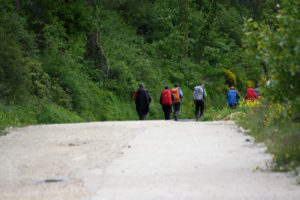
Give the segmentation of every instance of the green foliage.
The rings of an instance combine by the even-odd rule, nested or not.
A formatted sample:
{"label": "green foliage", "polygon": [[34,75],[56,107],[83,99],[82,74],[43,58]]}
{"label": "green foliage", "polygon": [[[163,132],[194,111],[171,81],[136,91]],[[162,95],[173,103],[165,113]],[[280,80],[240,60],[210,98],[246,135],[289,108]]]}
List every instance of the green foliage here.
{"label": "green foliage", "polygon": [[290,102],[285,104],[271,103],[265,99],[260,102],[254,103],[248,103],[244,108],[244,112],[240,117],[238,121],[240,125],[247,129],[251,130],[249,133],[254,136],[257,141],[264,141],[268,147],[269,152],[273,154],[274,168],[276,170],[284,171],[287,170],[291,170],[300,165],[300,126],[299,121],[297,118],[297,114],[294,110],[300,109]]}
{"label": "green foliage", "polygon": [[261,62],[263,62],[269,73],[270,83],[267,88],[266,93],[272,100],[284,102],[291,100],[297,102],[300,100],[300,82],[299,78],[300,74],[300,51],[299,40],[300,30],[299,23],[300,3],[296,1],[283,1],[282,9],[277,16],[275,22],[276,26],[271,26],[265,23],[259,24],[249,19],[246,23],[245,33],[246,37],[245,42],[245,46],[249,47],[248,53],[251,55],[255,55]]}
{"label": "green foliage", "polygon": [[27,65],[27,61],[24,57],[23,51],[20,46],[16,41],[16,36],[10,33],[4,28],[0,27],[0,95],[2,101],[7,102],[15,103],[27,97],[28,95],[28,88],[30,87],[29,74]]}
{"label": "green foliage", "polygon": [[90,32],[92,29],[94,21],[91,8],[87,6],[87,1],[85,0],[70,1],[60,0],[28,0],[21,3],[22,13],[27,16],[29,26],[34,31],[39,34],[41,29],[43,29],[45,24],[50,24],[55,20],[59,19],[60,23],[64,26],[68,34],[77,34],[83,32]]}
{"label": "green foliage", "polygon": [[[299,123],[300,119],[299,111],[300,105],[300,82],[299,78],[300,74],[299,37],[300,33],[299,22],[300,3],[296,1],[283,0],[281,5],[276,6],[281,9],[276,15],[270,16],[271,12],[267,13],[268,18],[259,23],[251,18],[245,21],[245,33],[244,44],[246,51],[250,58],[254,57],[263,64],[265,76],[269,78],[270,83],[264,87],[263,93],[266,98],[262,103],[246,110],[246,114],[242,117],[240,122],[242,126],[251,130],[250,134],[253,134],[259,141],[265,141],[270,152],[274,154],[275,169],[280,171],[291,170],[300,165],[300,127]],[[247,81],[253,86],[253,81]]]}
{"label": "green foliage", "polygon": [[34,124],[62,123],[79,122],[83,122],[83,119],[76,114],[54,104],[48,103],[47,102],[33,101],[33,102],[21,105],[13,105],[9,106],[0,104],[0,129],[7,127],[14,126],[22,126]]}
{"label": "green foliage", "polygon": [[[31,123],[56,123],[64,117],[75,115],[86,121],[107,120],[126,120],[137,119],[133,95],[140,82],[144,82],[152,97],[153,101],[150,107],[149,119],[161,119],[163,116],[159,99],[161,91],[166,84],[171,87],[177,82],[184,91],[184,100],[181,114],[181,118],[194,118],[194,106],[192,100],[193,87],[201,82],[205,82],[208,95],[206,102],[208,113],[213,112],[226,106],[227,85],[234,85],[243,93],[246,89],[248,79],[257,82],[261,79],[263,69],[260,62],[256,59],[247,57],[241,45],[243,17],[248,16],[251,12],[243,2],[237,1],[181,0],[143,0],[90,0],[69,1],[59,0],[35,0],[21,1],[18,8],[9,0],[4,0],[0,6],[1,38],[0,73],[1,77],[0,84],[1,100],[7,107],[9,102],[17,109],[23,110],[31,102],[43,102],[44,107],[39,107],[45,112],[45,116],[38,116],[38,111],[30,107],[34,116],[27,118],[37,120]],[[96,38],[101,46],[106,62],[104,68],[97,68],[93,62],[88,59],[89,35],[94,29],[100,33]]]}

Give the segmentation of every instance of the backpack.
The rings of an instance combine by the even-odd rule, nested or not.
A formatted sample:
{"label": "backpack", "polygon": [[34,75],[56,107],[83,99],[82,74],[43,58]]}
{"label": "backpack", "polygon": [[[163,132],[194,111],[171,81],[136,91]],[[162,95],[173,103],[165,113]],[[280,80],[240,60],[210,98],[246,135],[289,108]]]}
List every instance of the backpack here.
{"label": "backpack", "polygon": [[179,103],[180,101],[179,89],[178,88],[174,88],[170,90],[173,94],[174,96],[174,103]]}
{"label": "backpack", "polygon": [[172,101],[171,92],[169,90],[165,90],[163,91],[162,92],[161,97],[161,101],[162,105],[163,105],[167,106],[172,105]]}
{"label": "backpack", "polygon": [[237,102],[236,95],[236,91],[234,90],[229,90],[228,93],[227,101],[229,105],[233,105],[237,103],[236,100]]}

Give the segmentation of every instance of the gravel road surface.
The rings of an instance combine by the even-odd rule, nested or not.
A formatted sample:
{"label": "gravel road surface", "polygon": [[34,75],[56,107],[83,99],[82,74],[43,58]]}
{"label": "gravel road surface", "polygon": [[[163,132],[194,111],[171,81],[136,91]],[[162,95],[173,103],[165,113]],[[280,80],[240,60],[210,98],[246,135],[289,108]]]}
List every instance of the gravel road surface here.
{"label": "gravel road surface", "polygon": [[271,155],[267,154],[264,144],[255,144],[251,137],[243,134],[233,122],[229,121],[209,122],[175,121],[132,121],[128,122],[108,122],[34,126],[23,128],[9,129],[10,134],[0,137],[0,200],[228,200],[300,200],[300,186],[296,184],[296,178],[286,173],[278,173],[272,172],[265,166],[271,161]]}

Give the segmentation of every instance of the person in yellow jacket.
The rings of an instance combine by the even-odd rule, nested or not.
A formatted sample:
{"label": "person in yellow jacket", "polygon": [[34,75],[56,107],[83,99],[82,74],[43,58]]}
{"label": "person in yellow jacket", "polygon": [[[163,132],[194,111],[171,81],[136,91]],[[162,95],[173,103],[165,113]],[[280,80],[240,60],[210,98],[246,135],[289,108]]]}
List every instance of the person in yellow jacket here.
{"label": "person in yellow jacket", "polygon": [[175,84],[173,89],[170,90],[172,93],[174,97],[173,103],[174,113],[174,118],[176,122],[178,120],[178,116],[180,111],[181,102],[183,97],[183,93],[181,89],[180,89],[178,84]]}

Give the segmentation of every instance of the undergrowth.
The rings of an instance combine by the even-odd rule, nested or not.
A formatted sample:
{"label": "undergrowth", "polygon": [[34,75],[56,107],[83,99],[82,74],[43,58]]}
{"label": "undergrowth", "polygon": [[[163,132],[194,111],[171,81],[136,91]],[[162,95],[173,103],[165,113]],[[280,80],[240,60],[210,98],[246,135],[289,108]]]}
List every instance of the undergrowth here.
{"label": "undergrowth", "polygon": [[248,133],[253,136],[256,141],[263,142],[267,145],[269,151],[273,155],[274,171],[285,171],[292,170],[300,166],[300,126],[298,114],[296,111],[300,107],[287,101],[285,104],[272,103],[262,99],[262,100],[253,102],[249,101],[241,106],[240,110],[243,112],[236,118],[239,125],[251,131]]}

